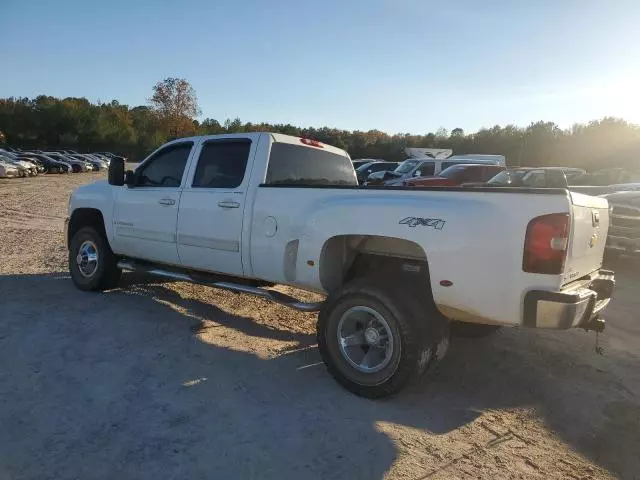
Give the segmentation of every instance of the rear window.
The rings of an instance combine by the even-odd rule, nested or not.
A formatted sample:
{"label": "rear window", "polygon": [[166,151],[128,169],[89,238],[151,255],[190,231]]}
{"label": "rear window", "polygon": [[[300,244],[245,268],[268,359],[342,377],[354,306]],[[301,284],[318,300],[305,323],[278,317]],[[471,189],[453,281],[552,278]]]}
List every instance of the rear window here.
{"label": "rear window", "polygon": [[266,178],[266,184],[273,185],[329,186],[348,185],[356,186],[358,184],[352,164],[348,157],[326,151],[319,148],[301,146],[285,143],[274,143],[272,146]]}

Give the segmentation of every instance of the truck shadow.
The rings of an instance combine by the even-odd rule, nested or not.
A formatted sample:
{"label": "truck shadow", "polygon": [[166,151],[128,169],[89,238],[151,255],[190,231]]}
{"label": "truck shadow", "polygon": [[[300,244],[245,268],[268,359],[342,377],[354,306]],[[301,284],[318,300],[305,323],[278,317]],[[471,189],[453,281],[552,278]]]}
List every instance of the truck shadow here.
{"label": "truck shadow", "polygon": [[[0,277],[0,292],[4,293],[0,325],[0,365],[4,365],[0,383],[0,424],[1,474],[8,477],[97,478],[112,477],[327,478],[382,478],[403,453],[380,425],[388,423],[415,428],[431,433],[425,443],[479,421],[486,411],[531,409],[571,448],[621,477],[633,477],[640,469],[636,446],[640,444],[640,362],[636,352],[640,332],[634,329],[635,355],[615,345],[618,329],[627,327],[627,310],[614,311],[617,324],[608,326],[614,333],[604,358],[593,353],[594,335],[581,332],[540,332],[508,329],[484,340],[455,340],[446,359],[423,380],[395,397],[377,402],[361,399],[345,392],[328,376],[313,345],[314,334],[294,322],[265,325],[248,316],[236,315],[215,306],[216,293],[209,304],[148,276],[125,276],[122,288],[101,295],[76,291],[65,273],[46,275],[13,275]],[[416,444],[411,450],[426,466],[425,475],[448,463],[433,454],[428,444]],[[617,278],[632,287],[618,290],[625,305],[632,300],[635,272],[628,271]],[[279,315],[278,308],[258,300],[256,310],[269,308],[269,315]]]}

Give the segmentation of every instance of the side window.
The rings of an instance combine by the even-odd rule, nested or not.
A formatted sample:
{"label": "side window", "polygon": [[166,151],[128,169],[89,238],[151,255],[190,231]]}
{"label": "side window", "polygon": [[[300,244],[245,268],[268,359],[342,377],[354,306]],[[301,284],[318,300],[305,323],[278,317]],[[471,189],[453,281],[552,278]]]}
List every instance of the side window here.
{"label": "side window", "polygon": [[190,142],[170,146],[160,151],[146,162],[137,174],[137,179],[136,186],[141,187],[179,187],[181,183],[182,178],[189,155],[193,144]]}
{"label": "side window", "polygon": [[537,188],[542,188],[546,186],[545,177],[544,172],[540,171],[533,171],[525,178],[524,182],[526,186]]}
{"label": "side window", "polygon": [[251,145],[251,141],[242,139],[234,140],[211,141],[204,144],[201,151],[193,181],[192,186],[196,188],[236,188],[241,184],[244,178]]}
{"label": "side window", "polygon": [[425,162],[421,164],[420,165],[416,171],[416,174],[419,170],[420,174],[416,176],[433,176],[435,172],[435,163],[430,161],[431,162]]}
{"label": "side window", "polygon": [[457,175],[457,180],[461,182],[469,182],[473,181],[478,177],[482,175],[482,170],[474,168],[465,168],[460,171],[458,177]]}

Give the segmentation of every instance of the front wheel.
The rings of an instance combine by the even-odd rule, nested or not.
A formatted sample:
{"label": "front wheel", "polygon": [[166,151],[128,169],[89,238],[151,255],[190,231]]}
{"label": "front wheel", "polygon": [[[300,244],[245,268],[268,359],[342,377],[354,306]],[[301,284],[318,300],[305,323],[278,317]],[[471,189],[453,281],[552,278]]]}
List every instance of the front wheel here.
{"label": "front wheel", "polygon": [[91,227],[84,227],[77,231],[71,240],[69,252],[69,268],[72,279],[76,287],[85,291],[99,291],[116,287],[121,276],[121,270],[117,266],[117,259],[104,236]]}
{"label": "front wheel", "polygon": [[427,325],[421,325],[412,313],[411,298],[398,291],[392,291],[362,279],[349,282],[329,296],[319,316],[317,328],[317,337],[319,350],[330,374],[346,389],[360,396],[371,398],[383,397],[397,392],[413,377],[422,372],[437,357],[436,352],[439,339],[429,337]]}

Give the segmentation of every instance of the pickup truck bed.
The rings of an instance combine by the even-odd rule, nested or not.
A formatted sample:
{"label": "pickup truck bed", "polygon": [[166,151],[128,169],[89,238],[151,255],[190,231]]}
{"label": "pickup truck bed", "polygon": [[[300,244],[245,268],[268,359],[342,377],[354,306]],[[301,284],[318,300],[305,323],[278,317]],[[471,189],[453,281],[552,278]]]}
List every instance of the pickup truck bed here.
{"label": "pickup truck bed", "polygon": [[[143,269],[157,274],[258,295],[305,311],[320,310],[317,341],[330,373],[346,388],[361,395],[375,397],[395,392],[444,353],[450,321],[493,329],[497,326],[518,326],[561,329],[577,326],[601,330],[599,315],[610,299],[614,275],[600,269],[608,224],[608,201],[559,189],[459,188],[359,188],[351,162],[344,151],[310,140],[265,133],[179,139],[160,148],[125,178],[122,162],[112,161],[108,181],[79,188],[71,197],[68,230],[70,272],[77,287],[88,290],[108,288],[116,283],[121,269]],[[287,284],[328,295],[322,304],[309,304],[282,297],[259,286],[263,282]]]}

